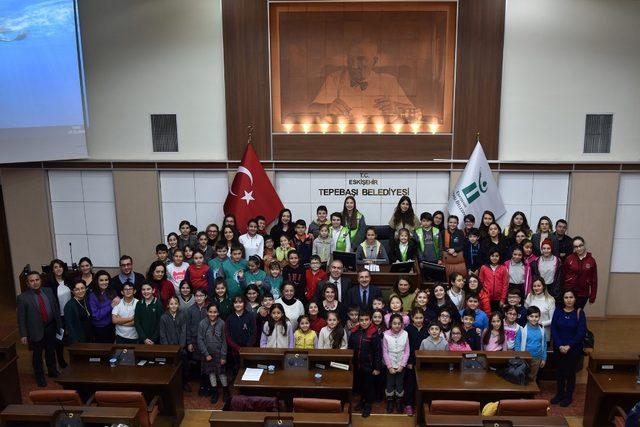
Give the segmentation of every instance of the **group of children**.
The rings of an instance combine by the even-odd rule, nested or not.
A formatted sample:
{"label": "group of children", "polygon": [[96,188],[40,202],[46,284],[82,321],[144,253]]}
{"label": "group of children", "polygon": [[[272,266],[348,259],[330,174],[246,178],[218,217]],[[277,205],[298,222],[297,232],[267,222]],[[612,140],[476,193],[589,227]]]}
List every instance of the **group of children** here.
{"label": "group of children", "polygon": [[[552,254],[560,245],[560,236],[553,236],[547,226],[532,237],[522,213],[516,214],[503,235],[492,217],[483,218],[480,229],[474,228],[475,219],[466,217],[463,230],[458,229],[458,218],[450,215],[445,229],[443,213],[414,215],[409,197],[402,197],[389,224],[397,230],[388,252],[376,237],[376,228],[367,227],[363,215],[355,208],[355,198],[346,198],[343,212],[328,213],[326,206],[319,206],[317,219],[308,225],[303,219],[292,222],[291,212],[285,208],[268,235],[263,216],[248,221],[246,234],[239,235],[233,215],[227,215],[221,230],[213,223],[200,233],[187,221],[180,222],[179,233],[170,233],[165,244],[156,246],[157,258],[142,284],[131,271],[124,273],[121,258],[121,275],[106,279],[115,289],[101,289],[112,298],[112,318],[116,342],[163,343],[183,346],[185,389],[191,364],[200,366],[200,393],[218,402],[218,383],[226,401],[229,397],[229,382],[237,373],[240,347],[354,349],[354,389],[361,394],[362,416],[368,416],[377,391],[384,389],[388,412],[414,414],[416,349],[459,351],[528,351],[532,354],[531,380],[544,365],[557,294],[562,267],[559,258],[567,253]],[[397,281],[389,298],[373,297],[366,308],[348,305],[341,285],[329,280],[324,267],[335,251],[356,251],[358,263],[393,263],[413,260],[442,263],[443,254],[464,257],[468,270],[466,275],[452,273],[447,284],[438,283],[431,289],[414,289],[404,277]],[[535,255],[535,239],[540,253]]]}

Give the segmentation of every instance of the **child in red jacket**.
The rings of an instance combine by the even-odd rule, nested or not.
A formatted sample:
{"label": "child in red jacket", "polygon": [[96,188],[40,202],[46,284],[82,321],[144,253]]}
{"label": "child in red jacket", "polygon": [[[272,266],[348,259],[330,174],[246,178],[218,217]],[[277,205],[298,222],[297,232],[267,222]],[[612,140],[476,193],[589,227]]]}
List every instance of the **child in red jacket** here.
{"label": "child in red jacket", "polygon": [[362,406],[362,411],[361,415],[365,418],[369,416],[371,412],[371,405],[374,399],[374,376],[380,375],[382,364],[382,358],[380,336],[378,335],[377,328],[371,321],[371,313],[367,311],[361,311],[358,316],[358,320],[359,324],[353,328],[349,337],[348,348],[353,350],[354,378],[357,387],[355,387],[361,395],[360,405]]}
{"label": "child in red jacket", "polygon": [[310,268],[307,269],[305,273],[306,285],[305,295],[307,302],[311,302],[314,298],[318,283],[323,280],[327,279],[327,272],[321,269],[321,258],[317,255],[313,255],[310,259]]}
{"label": "child in red jacket", "polygon": [[587,302],[594,304],[597,293],[597,269],[596,262],[591,253],[586,250],[585,242],[582,237],[577,236],[573,238],[573,245],[574,253],[567,256],[564,262],[564,272],[565,274],[563,287],[563,291],[572,290],[576,297],[576,308],[584,308]]}
{"label": "child in red jacket", "polygon": [[489,293],[490,305],[492,311],[498,311],[505,304],[507,295],[509,275],[506,267],[500,263],[500,253],[498,248],[494,247],[489,250],[488,264],[483,265],[480,269],[479,277],[484,289]]}

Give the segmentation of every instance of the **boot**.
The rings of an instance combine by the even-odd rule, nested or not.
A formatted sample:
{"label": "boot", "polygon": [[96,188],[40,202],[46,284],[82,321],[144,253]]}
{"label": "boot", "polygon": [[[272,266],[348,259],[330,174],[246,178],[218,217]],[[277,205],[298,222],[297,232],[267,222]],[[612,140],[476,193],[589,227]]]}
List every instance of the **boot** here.
{"label": "boot", "polygon": [[229,402],[230,398],[230,396],[229,387],[227,386],[228,387],[223,387],[223,401],[225,404]]}
{"label": "boot", "polygon": [[217,387],[213,387],[211,390],[211,398],[210,400],[212,404],[216,404],[218,402],[219,398],[218,389]]}
{"label": "boot", "polygon": [[386,413],[389,414],[393,413],[395,405],[394,398],[393,396],[387,396],[387,402],[386,409]]}
{"label": "boot", "polygon": [[209,379],[205,376],[203,374],[200,378],[200,384],[198,394],[200,396],[206,396],[210,394],[212,388],[209,382]]}
{"label": "boot", "polygon": [[396,413],[401,414],[403,414],[404,406],[403,401],[403,397],[401,396],[397,396],[396,399]]}
{"label": "boot", "polygon": [[363,408],[361,414],[362,417],[365,418],[369,417],[371,413],[372,407],[371,408],[371,403],[367,402],[364,402],[363,404]]}
{"label": "boot", "polygon": [[570,406],[572,402],[572,398],[575,387],[575,376],[573,376],[573,378],[568,379],[567,382],[566,392],[563,399],[560,403],[559,405],[562,407],[566,407]]}
{"label": "boot", "polygon": [[551,404],[558,404],[563,400],[565,396],[565,392],[566,380],[557,380],[557,392],[556,394],[550,401]]}

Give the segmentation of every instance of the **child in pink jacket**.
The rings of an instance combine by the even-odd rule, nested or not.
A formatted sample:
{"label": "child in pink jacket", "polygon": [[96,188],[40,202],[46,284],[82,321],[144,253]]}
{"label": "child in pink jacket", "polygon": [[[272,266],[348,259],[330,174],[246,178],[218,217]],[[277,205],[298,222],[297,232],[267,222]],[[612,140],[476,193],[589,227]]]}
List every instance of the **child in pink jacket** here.
{"label": "child in pink jacket", "polygon": [[386,383],[387,409],[387,413],[392,413],[395,407],[399,414],[408,409],[403,407],[404,386],[403,381],[405,372],[404,369],[407,363],[410,351],[410,346],[408,337],[408,333],[404,330],[403,319],[401,313],[393,313],[390,317],[389,322],[390,328],[384,332],[382,350],[383,359],[388,371]]}
{"label": "child in pink jacket", "polygon": [[466,351],[472,351],[471,346],[466,342],[461,326],[456,325],[451,328],[450,334],[450,338],[447,349],[449,351],[463,352]]}

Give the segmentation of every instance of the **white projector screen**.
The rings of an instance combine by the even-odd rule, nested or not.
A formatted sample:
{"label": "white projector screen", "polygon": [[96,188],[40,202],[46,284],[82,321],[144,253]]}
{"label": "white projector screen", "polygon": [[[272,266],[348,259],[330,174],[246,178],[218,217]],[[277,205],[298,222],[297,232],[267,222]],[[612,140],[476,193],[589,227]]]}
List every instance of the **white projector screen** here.
{"label": "white projector screen", "polygon": [[81,66],[75,0],[1,0],[0,5],[0,163],[82,158],[87,158]]}

